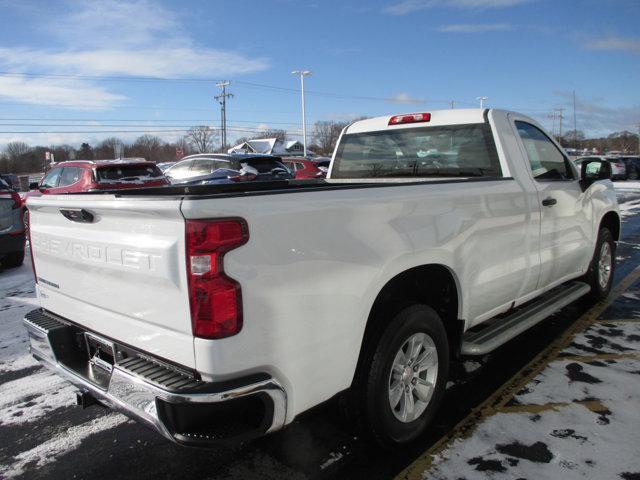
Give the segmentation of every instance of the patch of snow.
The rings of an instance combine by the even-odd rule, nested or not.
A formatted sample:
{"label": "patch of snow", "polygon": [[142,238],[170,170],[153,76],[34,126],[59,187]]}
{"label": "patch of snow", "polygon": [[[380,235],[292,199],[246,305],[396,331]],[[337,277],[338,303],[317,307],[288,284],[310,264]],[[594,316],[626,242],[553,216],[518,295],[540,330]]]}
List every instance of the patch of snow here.
{"label": "patch of snow", "polygon": [[320,465],[320,469],[323,470],[325,469],[336,462],[340,460],[344,457],[343,453],[339,452],[331,452],[328,459]]}
{"label": "patch of snow", "polygon": [[611,363],[600,361],[595,365],[571,360],[561,360],[550,363],[548,367],[531,381],[515,398],[520,403],[530,405],[542,405],[550,403],[569,403],[590,398],[606,401],[611,400],[631,400],[638,397],[639,389],[637,372],[640,368],[640,359],[628,359],[616,360]]}
{"label": "patch of snow", "polygon": [[88,422],[71,427],[47,441],[28,451],[22,452],[14,457],[11,465],[0,465],[0,478],[10,478],[18,476],[25,472],[26,465],[31,465],[40,468],[54,461],[58,457],[74,450],[80,446],[82,442],[92,435],[102,431],[111,429],[124,423],[128,420],[124,415],[114,413],[99,417]]}
{"label": "patch of snow", "polygon": [[0,385],[0,425],[8,425],[25,423],[34,421],[43,417],[52,410],[66,406],[75,404],[75,393],[77,389],[64,379],[44,370]]}
{"label": "patch of snow", "polygon": [[526,413],[500,413],[487,418],[469,439],[457,440],[437,457],[431,470],[424,473],[424,478],[446,480],[460,478],[478,478],[509,479],[520,478],[557,480],[621,478],[619,473],[639,471],[640,467],[640,458],[637,454],[638,403],[634,400],[606,403],[611,412],[609,424],[598,423],[593,412],[580,405],[571,405],[555,411],[547,411],[534,415]]}

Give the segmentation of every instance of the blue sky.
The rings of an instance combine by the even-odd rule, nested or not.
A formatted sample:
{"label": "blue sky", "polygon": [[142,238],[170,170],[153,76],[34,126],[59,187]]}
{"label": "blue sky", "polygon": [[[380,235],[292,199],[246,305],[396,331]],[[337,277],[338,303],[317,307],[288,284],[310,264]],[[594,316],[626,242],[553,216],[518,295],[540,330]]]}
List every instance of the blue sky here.
{"label": "blue sky", "polygon": [[228,119],[231,139],[264,128],[286,128],[294,136],[300,132],[299,82],[290,72],[298,67],[314,71],[306,82],[308,123],[318,120],[347,120],[355,117],[447,108],[453,99],[457,108],[477,106],[477,96],[488,96],[487,105],[523,111],[552,128],[551,114],[555,108],[565,107],[564,129],[573,127],[572,90],[576,90],[578,128],[594,135],[632,128],[640,121],[640,2],[633,0],[373,0],[367,2],[278,0],[274,1],[197,1],[141,0],[126,2],[107,0],[85,1],[68,0],[38,1],[0,0],[0,125],[0,134],[0,145],[15,139],[37,144],[93,142],[112,135],[130,140],[146,130],[171,141],[190,125],[219,122],[215,80],[231,79]]}

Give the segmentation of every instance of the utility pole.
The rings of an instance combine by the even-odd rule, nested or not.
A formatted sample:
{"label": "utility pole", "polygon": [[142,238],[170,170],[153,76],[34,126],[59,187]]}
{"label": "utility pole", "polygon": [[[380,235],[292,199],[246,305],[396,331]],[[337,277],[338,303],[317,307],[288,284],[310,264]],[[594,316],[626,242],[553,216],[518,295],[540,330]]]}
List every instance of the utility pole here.
{"label": "utility pole", "polygon": [[309,76],[313,73],[311,71],[303,70],[296,70],[291,72],[294,75],[299,75],[301,83],[301,92],[302,114],[303,138],[303,154],[305,158],[307,155],[307,146],[306,125],[305,104],[304,81],[304,76]]}
{"label": "utility pole", "polygon": [[555,124],[556,118],[556,114],[554,113],[552,113],[547,116],[547,117],[552,119],[552,135],[555,135],[555,128],[556,128]]}
{"label": "utility pole", "polygon": [[577,141],[577,131],[576,110],[576,99],[575,90],[573,90],[573,108],[574,138],[574,148],[578,148]]}
{"label": "utility pole", "polygon": [[484,96],[479,96],[481,97],[477,97],[476,100],[479,100],[481,109],[484,108],[484,103],[487,99],[488,101],[488,97]]}
{"label": "utility pole", "polygon": [[561,145],[562,141],[562,124],[564,116],[563,115],[563,111],[566,109],[564,108],[556,108],[555,111],[558,111],[559,125],[559,142]]}
{"label": "utility pole", "polygon": [[452,109],[456,108],[454,106],[455,102],[456,101],[452,100],[448,103],[450,103],[450,108]]}
{"label": "utility pole", "polygon": [[221,107],[221,139],[222,143],[221,148],[222,152],[224,153],[226,149],[226,143],[227,138],[226,133],[226,98],[232,98],[233,94],[226,92],[226,87],[230,85],[230,81],[223,81],[215,84],[222,89],[222,93],[214,97],[220,103]]}

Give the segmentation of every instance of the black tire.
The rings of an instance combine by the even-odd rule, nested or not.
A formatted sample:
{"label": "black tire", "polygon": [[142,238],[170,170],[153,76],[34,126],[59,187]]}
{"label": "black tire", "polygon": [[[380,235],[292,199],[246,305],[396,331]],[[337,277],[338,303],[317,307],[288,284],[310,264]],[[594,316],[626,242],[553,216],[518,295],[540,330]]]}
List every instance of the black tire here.
{"label": "black tire", "polygon": [[25,252],[23,249],[22,251],[14,252],[7,254],[4,258],[2,263],[4,268],[15,268],[20,266],[24,263]]}
{"label": "black tire", "polygon": [[[419,437],[427,428],[442,399],[449,372],[449,350],[446,332],[439,316],[433,309],[425,305],[415,304],[401,310],[391,321],[374,344],[366,346],[367,359],[360,366],[347,406],[356,417],[357,426],[368,436],[382,446],[388,448],[407,443]],[[438,364],[436,368],[435,386],[423,412],[412,421],[404,422],[397,418],[390,403],[390,391],[392,379],[391,370],[396,356],[409,339],[416,334],[424,334],[431,339],[437,355]],[[411,402],[419,400],[411,389]],[[426,352],[421,346],[418,352]],[[403,400],[407,398],[402,394]]]}
{"label": "black tire", "polygon": [[[602,227],[599,232],[594,254],[587,273],[580,279],[591,287],[591,292],[584,297],[587,302],[594,303],[600,301],[606,298],[610,292],[612,287],[613,279],[615,272],[615,262],[616,244],[612,234],[607,227]],[[602,268],[601,258],[603,253],[603,244],[609,244],[609,249],[611,257],[611,264],[606,285],[602,284],[600,275]]]}

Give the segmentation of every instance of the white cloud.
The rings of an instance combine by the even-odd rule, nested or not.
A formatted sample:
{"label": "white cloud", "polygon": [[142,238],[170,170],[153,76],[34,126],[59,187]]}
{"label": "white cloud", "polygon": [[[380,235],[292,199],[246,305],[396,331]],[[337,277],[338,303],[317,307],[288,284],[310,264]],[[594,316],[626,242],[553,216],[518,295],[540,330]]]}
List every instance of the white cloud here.
{"label": "white cloud", "polygon": [[403,92],[396,94],[391,97],[387,100],[392,103],[405,104],[414,104],[425,103],[425,99],[414,98],[406,93]]}
{"label": "white cloud", "polygon": [[67,107],[72,107],[84,109],[98,109],[107,107],[126,99],[127,97],[109,92],[103,88],[81,80],[55,79],[45,78],[0,77],[0,99],[8,99],[33,104],[54,104]]}
{"label": "white cloud", "polygon": [[386,13],[394,15],[403,15],[417,11],[437,7],[446,7],[464,9],[484,9],[510,7],[525,3],[531,0],[403,0],[399,2],[391,5],[382,10]]}
{"label": "white cloud", "polygon": [[179,77],[208,75],[217,78],[232,75],[254,72],[266,68],[267,64],[262,60],[250,60],[236,53],[213,49],[198,49],[169,45],[160,45],[154,48],[144,47],[132,49],[107,49],[52,51],[22,48],[18,49],[0,48],[0,64],[8,65],[20,71],[30,71],[36,68],[41,69],[45,68],[49,73],[70,73],[84,75],[121,75],[157,77]]}
{"label": "white cloud", "polygon": [[640,39],[636,38],[625,38],[611,36],[601,39],[587,41],[585,45],[588,49],[597,50],[602,50],[627,51],[636,54],[640,54]]}
{"label": "white cloud", "polygon": [[[576,106],[577,129],[583,131],[589,136],[607,135],[617,131],[638,131],[636,126],[640,121],[640,105],[616,106],[607,105],[604,99],[587,99],[577,96]],[[565,107],[565,120],[564,127],[565,131],[573,129],[572,101],[573,95],[569,90],[554,93],[563,100],[562,106]],[[542,123],[549,124],[548,118],[539,115]]]}
{"label": "white cloud", "polygon": [[[19,47],[0,47],[0,70],[70,76],[138,76],[179,78],[198,77],[220,78],[268,69],[268,61],[262,58],[253,58],[234,51],[201,47],[190,37],[180,13],[168,10],[153,0],[122,1],[118,0],[103,0],[96,2],[69,0],[66,8],[57,9],[65,13],[50,12],[46,22],[41,25],[42,30],[50,32],[53,46],[45,48]],[[0,97],[35,103],[58,103],[63,106],[106,108],[126,98],[98,85],[89,78],[81,79],[12,77],[3,79],[3,84],[9,87],[0,91]]]}
{"label": "white cloud", "polygon": [[482,33],[496,31],[507,31],[512,29],[511,25],[507,23],[497,23],[493,24],[458,24],[444,25],[438,28],[438,31],[446,33]]}

